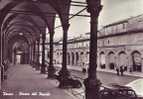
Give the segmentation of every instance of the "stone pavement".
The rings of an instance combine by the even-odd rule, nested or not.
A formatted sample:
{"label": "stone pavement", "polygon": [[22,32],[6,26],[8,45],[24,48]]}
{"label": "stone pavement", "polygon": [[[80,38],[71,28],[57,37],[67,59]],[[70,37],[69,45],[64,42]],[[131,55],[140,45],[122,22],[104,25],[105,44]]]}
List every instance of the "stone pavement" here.
{"label": "stone pavement", "polygon": [[41,75],[39,71],[35,71],[30,65],[17,65],[15,66],[11,66],[11,67],[8,72],[8,79],[4,81],[3,85],[2,83],[3,96],[0,97],[0,99],[74,99],[73,97],[64,90],[57,87],[58,86],[58,82],[55,80],[46,79],[48,75],[42,74]]}

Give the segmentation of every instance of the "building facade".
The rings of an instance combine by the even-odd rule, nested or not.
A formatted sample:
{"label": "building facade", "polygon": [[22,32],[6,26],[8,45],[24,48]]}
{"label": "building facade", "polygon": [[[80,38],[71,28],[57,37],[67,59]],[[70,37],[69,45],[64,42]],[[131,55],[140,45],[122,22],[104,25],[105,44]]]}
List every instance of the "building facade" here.
{"label": "building facade", "polygon": [[[98,69],[113,70],[120,69],[121,65],[123,67],[126,72],[143,72],[143,15],[139,15],[139,16],[134,17],[124,20],[114,23],[104,26],[103,28],[99,30],[98,35],[98,54],[97,52],[98,58]],[[88,68],[89,54],[89,37],[88,33],[85,34],[78,37],[74,37],[74,38],[68,40],[68,46],[67,61],[67,65],[74,67],[84,68]],[[61,64],[62,62],[62,42],[60,41],[54,45],[54,63],[57,64]]]}

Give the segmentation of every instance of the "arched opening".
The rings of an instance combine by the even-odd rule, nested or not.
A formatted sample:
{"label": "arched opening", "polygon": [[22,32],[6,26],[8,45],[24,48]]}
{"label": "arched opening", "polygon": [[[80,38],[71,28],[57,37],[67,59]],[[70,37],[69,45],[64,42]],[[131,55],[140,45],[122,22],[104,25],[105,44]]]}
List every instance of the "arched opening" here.
{"label": "arched opening", "polygon": [[100,64],[100,68],[103,69],[105,69],[106,68],[105,63],[105,56],[104,52],[101,52],[100,55],[100,59],[99,60]]}
{"label": "arched opening", "polygon": [[17,64],[28,64],[29,62],[29,52],[28,45],[24,42],[18,42],[14,43],[12,50],[12,52],[11,54],[10,52],[11,56],[12,63]]}
{"label": "arched opening", "polygon": [[119,54],[119,58],[118,62],[119,68],[122,67],[123,67],[124,71],[127,71],[128,59],[127,54],[123,51],[122,50]]}
{"label": "arched opening", "polygon": [[135,51],[130,55],[132,56],[132,60],[133,64],[132,67],[133,71],[141,72],[142,70],[141,57],[141,56],[140,52],[136,51]]}
{"label": "arched opening", "polygon": [[108,60],[109,64],[107,65],[109,65],[109,69],[112,69],[110,70],[115,69],[115,56],[114,51],[113,53],[112,51],[108,53]]}
{"label": "arched opening", "polygon": [[[26,57],[26,53],[23,52],[23,51],[20,50],[16,50],[16,53],[15,53],[15,61],[14,61],[15,64],[26,64],[28,63],[26,59],[28,59],[28,57]],[[25,58],[26,57],[26,58]]]}

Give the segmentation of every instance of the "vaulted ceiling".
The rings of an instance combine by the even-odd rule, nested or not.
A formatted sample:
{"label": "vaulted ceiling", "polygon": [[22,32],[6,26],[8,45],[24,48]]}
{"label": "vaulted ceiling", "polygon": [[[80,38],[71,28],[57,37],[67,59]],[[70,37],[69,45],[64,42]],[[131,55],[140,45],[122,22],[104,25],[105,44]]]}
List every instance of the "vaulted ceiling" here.
{"label": "vaulted ceiling", "polygon": [[1,32],[2,36],[5,36],[6,39],[10,39],[9,38],[22,32],[27,37],[32,37],[26,39],[33,39],[30,41],[34,41],[40,37],[40,34],[45,33],[46,27],[48,27],[49,33],[53,33],[54,29],[56,15],[58,15],[60,18],[63,29],[66,24],[68,24],[69,13],[70,3],[72,1],[68,0],[1,0],[0,5],[1,12],[0,13],[1,17],[0,18],[0,26],[2,31]]}

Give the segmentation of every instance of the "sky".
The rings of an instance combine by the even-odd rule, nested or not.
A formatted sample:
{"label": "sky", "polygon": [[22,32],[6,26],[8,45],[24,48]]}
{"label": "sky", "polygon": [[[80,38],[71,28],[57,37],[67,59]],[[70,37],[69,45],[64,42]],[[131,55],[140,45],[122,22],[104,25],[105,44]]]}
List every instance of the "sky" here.
{"label": "sky", "polygon": [[[98,27],[99,29],[106,25],[125,19],[139,15],[143,14],[143,0],[101,0],[103,7],[102,11],[100,13],[99,18],[99,22]],[[80,17],[76,16],[78,17],[75,17],[69,21],[70,25],[68,33],[68,37],[75,37],[88,32],[90,31],[90,18]],[[59,39],[60,38],[61,38],[63,33],[62,28],[59,28],[55,30],[55,38]],[[70,9],[70,13],[76,13],[82,9],[84,8],[78,7],[71,7]],[[56,19],[56,26],[57,26],[61,24],[59,20],[60,19]],[[89,14],[86,10],[85,11],[80,14],[90,15]],[[80,1],[85,2],[85,0],[73,0],[76,1]]]}

